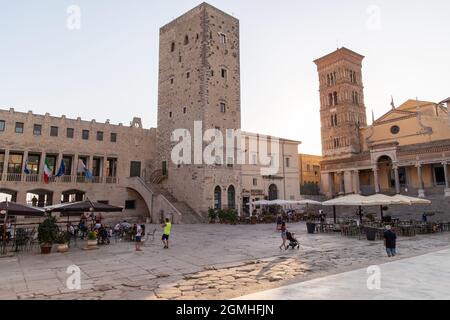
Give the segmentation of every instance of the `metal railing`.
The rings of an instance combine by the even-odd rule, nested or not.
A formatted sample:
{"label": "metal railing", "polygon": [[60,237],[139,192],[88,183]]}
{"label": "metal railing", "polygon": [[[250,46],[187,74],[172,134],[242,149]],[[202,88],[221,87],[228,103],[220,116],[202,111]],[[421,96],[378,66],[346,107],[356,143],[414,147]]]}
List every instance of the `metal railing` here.
{"label": "metal railing", "polygon": [[[60,177],[53,176],[49,178],[49,183],[80,183],[85,184],[89,183],[100,184],[118,184],[120,180],[116,177],[98,177],[96,176],[89,179],[84,176],[72,176],[65,175]],[[22,182],[20,181],[31,183],[44,183],[44,176],[40,174],[32,174],[10,173],[0,174],[0,181],[7,182]]]}

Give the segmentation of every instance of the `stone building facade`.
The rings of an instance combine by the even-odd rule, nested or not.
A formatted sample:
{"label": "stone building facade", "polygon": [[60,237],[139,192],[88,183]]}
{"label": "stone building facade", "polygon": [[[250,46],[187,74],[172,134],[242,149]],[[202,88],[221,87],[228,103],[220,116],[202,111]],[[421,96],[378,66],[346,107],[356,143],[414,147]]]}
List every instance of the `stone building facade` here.
{"label": "stone building facade", "polygon": [[391,194],[404,194],[422,197],[437,196],[450,196],[450,187],[448,175],[448,164],[450,160],[450,142],[449,103],[448,99],[438,103],[414,100],[409,100],[397,107],[392,103],[391,110],[368,126],[366,122],[361,66],[362,56],[346,48],[342,48],[316,61],[320,82],[322,138],[324,158],[321,164],[321,177],[322,189],[329,198],[338,195],[357,193],[368,194],[380,193]]}
{"label": "stone building facade", "polygon": [[[174,222],[189,223],[204,221],[209,208],[232,208],[243,214],[251,197],[293,199],[299,198],[298,165],[298,141],[280,139],[279,150],[269,150],[272,160],[278,159],[275,174],[261,174],[261,164],[238,161],[242,154],[249,158],[249,149],[242,150],[251,141],[260,136],[252,133],[239,133],[241,128],[239,20],[208,4],[203,3],[164,26],[160,30],[158,109],[157,129],[143,129],[140,118],[135,118],[128,126],[70,119],[9,110],[0,111],[0,194],[8,194],[15,200],[24,203],[37,200],[39,206],[88,198],[125,207],[124,216],[142,216],[157,222],[164,216],[171,216]],[[190,151],[182,154],[182,160],[173,161],[172,152],[180,142],[187,140],[193,145]],[[208,164],[202,154],[219,137],[224,139],[224,146],[213,151],[214,161]],[[48,184],[42,182],[45,158],[49,163],[53,175]],[[92,179],[86,179],[78,173],[79,159],[93,175]],[[55,177],[63,160],[66,168],[63,176]],[[265,150],[256,149],[256,159],[266,154]],[[208,138],[207,129],[215,133]]]}
{"label": "stone building facade", "polygon": [[[145,177],[152,168],[151,160],[156,158],[156,129],[143,129],[141,119],[135,118],[128,126],[90,121],[45,115],[37,115],[30,112],[24,113],[11,110],[0,110],[0,194],[10,195],[12,200],[20,202],[42,206],[90,198],[95,201],[103,201],[115,205],[124,206],[124,215],[131,216],[135,215],[149,216],[150,212],[140,194],[128,186],[128,177]],[[77,170],[80,160],[92,174],[92,179],[87,179]],[[52,175],[48,183],[44,183],[43,174],[46,159]],[[64,175],[56,177],[62,161],[64,161]]]}
{"label": "stone building facade", "polygon": [[299,179],[301,191],[301,195],[318,195],[320,192],[320,180],[321,176],[320,169],[320,164],[323,159],[322,156],[313,155],[305,154],[298,154],[299,162]]}
{"label": "stone building facade", "polygon": [[[209,5],[204,3],[164,26],[160,30],[159,79],[158,102],[158,144],[161,166],[167,178],[162,185],[179,200],[186,203],[196,212],[206,213],[214,196],[214,189],[219,184],[239,196],[241,189],[240,168],[233,162],[228,167],[223,160],[221,166],[204,164],[202,153],[195,154],[196,148],[192,148],[190,163],[174,163],[171,158],[171,152],[176,143],[172,142],[172,133],[177,129],[185,129],[194,141],[200,141],[202,151],[207,146],[202,136],[205,130],[217,128],[226,138],[226,129],[240,129],[240,77],[239,20]],[[237,209],[236,205],[240,201],[228,201],[225,197],[222,201]],[[201,123],[201,128],[198,132],[194,130],[195,122]]]}

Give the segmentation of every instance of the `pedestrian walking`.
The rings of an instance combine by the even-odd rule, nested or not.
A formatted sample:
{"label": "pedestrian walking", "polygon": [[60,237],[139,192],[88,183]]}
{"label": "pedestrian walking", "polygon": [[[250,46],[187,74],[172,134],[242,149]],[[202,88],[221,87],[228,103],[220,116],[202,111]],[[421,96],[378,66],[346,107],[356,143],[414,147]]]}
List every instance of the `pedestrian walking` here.
{"label": "pedestrian walking", "polygon": [[396,250],[396,242],[397,236],[394,231],[393,231],[391,226],[387,225],[389,226],[386,226],[386,230],[384,233],[385,244],[387,255],[388,253],[388,257],[395,257],[397,253]]}
{"label": "pedestrian walking", "polygon": [[286,251],[287,249],[286,243],[287,239],[287,230],[286,223],[284,222],[282,222],[280,230],[281,232],[281,237],[283,242],[279,248],[282,250],[283,246]]}
{"label": "pedestrian walking", "polygon": [[167,219],[166,217],[165,222],[162,226],[163,228],[163,232],[162,241],[164,245],[164,249],[169,249],[169,239],[171,232],[172,225],[168,217]]}
{"label": "pedestrian walking", "polygon": [[135,243],[135,250],[138,251],[142,251],[141,248],[142,242],[142,229],[141,225],[137,224],[136,226]]}

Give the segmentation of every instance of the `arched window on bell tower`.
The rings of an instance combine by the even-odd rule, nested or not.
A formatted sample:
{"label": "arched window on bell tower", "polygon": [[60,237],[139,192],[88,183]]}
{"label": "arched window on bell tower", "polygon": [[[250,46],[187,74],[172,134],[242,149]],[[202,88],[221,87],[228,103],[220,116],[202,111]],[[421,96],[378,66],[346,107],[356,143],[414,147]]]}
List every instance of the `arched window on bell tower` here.
{"label": "arched window on bell tower", "polygon": [[335,106],[338,105],[338,96],[337,92],[334,92],[333,94],[334,100],[334,104]]}

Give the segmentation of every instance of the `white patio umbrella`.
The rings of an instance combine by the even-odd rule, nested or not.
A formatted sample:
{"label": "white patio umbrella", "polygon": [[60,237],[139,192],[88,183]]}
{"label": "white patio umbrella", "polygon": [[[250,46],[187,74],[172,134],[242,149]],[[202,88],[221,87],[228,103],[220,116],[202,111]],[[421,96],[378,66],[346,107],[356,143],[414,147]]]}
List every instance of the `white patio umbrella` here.
{"label": "white patio umbrella", "polygon": [[401,195],[397,195],[393,197],[393,198],[397,200],[402,201],[402,204],[415,205],[419,205],[421,204],[428,205],[432,203],[430,200],[419,198],[412,197]]}

